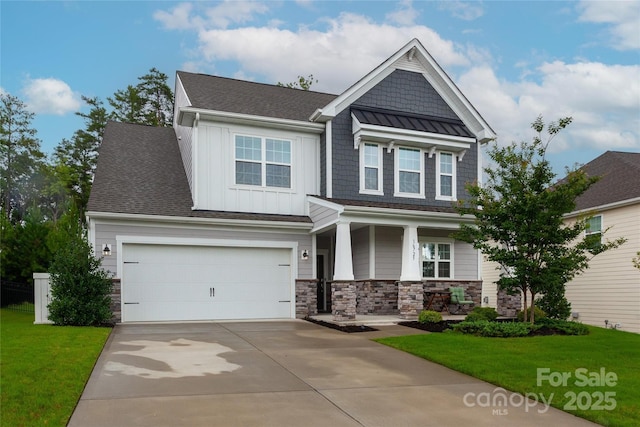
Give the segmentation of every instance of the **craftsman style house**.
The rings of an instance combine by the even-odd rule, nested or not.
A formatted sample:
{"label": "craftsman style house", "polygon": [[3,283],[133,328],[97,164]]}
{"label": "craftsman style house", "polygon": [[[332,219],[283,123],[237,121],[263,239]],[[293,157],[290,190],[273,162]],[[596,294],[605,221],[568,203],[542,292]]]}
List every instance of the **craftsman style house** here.
{"label": "craftsman style house", "polygon": [[293,318],[313,315],[320,311],[332,312],[335,320],[350,320],[365,314],[397,314],[410,319],[422,309],[424,288],[458,286],[465,288],[465,296],[480,304],[481,255],[471,246],[448,237],[466,218],[457,214],[451,205],[467,196],[464,184],[481,178],[481,144],[495,137],[494,132],[418,40],[413,40],[339,96],[180,71],[176,76],[174,128],[158,128],[110,122],[105,131],[89,205],[89,238],[98,253],[104,253],[103,265],[117,277],[115,302],[120,321]]}

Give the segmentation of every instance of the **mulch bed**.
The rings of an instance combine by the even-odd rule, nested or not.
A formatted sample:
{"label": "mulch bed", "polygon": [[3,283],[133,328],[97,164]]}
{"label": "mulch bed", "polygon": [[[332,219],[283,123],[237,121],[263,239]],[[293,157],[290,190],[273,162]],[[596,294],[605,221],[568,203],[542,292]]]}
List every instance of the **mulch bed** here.
{"label": "mulch bed", "polygon": [[[399,325],[431,332],[442,332],[448,329],[451,329],[454,324],[462,322],[462,320],[445,320],[440,322],[423,324],[416,321],[410,321],[400,322]],[[531,332],[528,336],[538,336],[561,335],[566,335],[565,331],[545,326]],[[510,322],[515,321],[512,319],[496,319],[497,322]]]}
{"label": "mulch bed", "polygon": [[332,323],[310,318],[306,317],[308,318],[303,319],[312,323],[347,333],[355,333],[364,332],[377,331],[379,330],[365,325],[340,325]]}

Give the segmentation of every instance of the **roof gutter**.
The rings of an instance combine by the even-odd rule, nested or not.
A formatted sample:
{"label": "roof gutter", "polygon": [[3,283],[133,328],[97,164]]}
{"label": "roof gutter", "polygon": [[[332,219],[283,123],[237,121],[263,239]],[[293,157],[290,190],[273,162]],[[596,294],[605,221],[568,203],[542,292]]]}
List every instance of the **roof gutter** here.
{"label": "roof gutter", "polygon": [[583,209],[569,213],[564,215],[565,218],[569,218],[591,213],[598,211],[606,210],[623,207],[635,204],[640,202],[640,197],[630,199],[592,207]]}

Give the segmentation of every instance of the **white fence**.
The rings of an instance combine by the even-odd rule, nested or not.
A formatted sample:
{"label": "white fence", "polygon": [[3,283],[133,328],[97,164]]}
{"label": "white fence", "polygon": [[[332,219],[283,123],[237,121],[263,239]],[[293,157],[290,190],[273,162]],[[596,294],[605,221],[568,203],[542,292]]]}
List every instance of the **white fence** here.
{"label": "white fence", "polygon": [[34,286],[35,324],[47,324],[54,323],[49,320],[49,313],[48,306],[51,300],[50,279],[49,273],[33,273],[34,282]]}

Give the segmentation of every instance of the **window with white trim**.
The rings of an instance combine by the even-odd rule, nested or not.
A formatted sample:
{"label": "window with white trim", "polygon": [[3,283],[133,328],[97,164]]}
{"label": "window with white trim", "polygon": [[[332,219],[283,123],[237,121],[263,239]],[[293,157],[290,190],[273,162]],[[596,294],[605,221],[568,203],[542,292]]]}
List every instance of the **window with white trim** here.
{"label": "window with white trim", "polygon": [[382,148],[379,144],[365,143],[360,146],[360,193],[381,195],[383,194],[382,165]]}
{"label": "window with white trim", "polygon": [[601,244],[602,238],[602,215],[597,215],[590,218],[587,222],[585,233],[587,242],[592,250],[598,249]]}
{"label": "window with white trim", "polygon": [[425,241],[420,243],[420,253],[422,277],[427,278],[453,278],[453,245],[451,242]]}
{"label": "window with white trim", "polygon": [[423,174],[424,166],[424,156],[420,149],[397,147],[395,154],[395,192],[394,196],[403,197],[416,197],[414,198],[424,197],[424,178]]}
{"label": "window with white trim", "polygon": [[445,200],[456,200],[456,171],[455,154],[448,152],[438,152],[436,166],[436,199]]}
{"label": "window with white trim", "polygon": [[242,135],[235,135],[235,184],[269,187],[291,188],[291,141]]}

